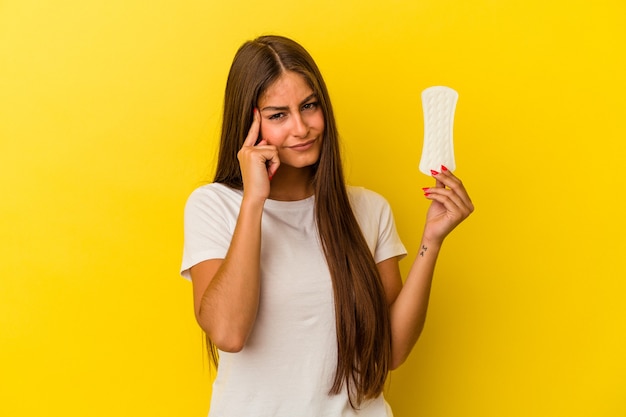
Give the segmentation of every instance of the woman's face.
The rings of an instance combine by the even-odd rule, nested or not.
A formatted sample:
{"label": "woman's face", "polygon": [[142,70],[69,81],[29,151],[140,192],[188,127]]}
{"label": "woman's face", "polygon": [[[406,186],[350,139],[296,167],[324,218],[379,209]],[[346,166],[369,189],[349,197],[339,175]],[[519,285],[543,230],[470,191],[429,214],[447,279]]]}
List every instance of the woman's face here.
{"label": "woman's face", "polygon": [[288,71],[270,86],[259,99],[258,106],[261,117],[261,128],[260,137],[278,148],[278,154],[281,164],[297,168],[303,168],[315,164],[319,159],[324,130],[324,116],[317,96],[300,74]]}

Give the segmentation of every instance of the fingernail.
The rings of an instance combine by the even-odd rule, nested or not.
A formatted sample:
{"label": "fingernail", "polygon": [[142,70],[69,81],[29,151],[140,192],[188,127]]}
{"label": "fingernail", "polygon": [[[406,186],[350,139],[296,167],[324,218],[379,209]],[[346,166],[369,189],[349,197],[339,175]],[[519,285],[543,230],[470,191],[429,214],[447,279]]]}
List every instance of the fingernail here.
{"label": "fingernail", "polygon": [[434,176],[439,174],[440,173],[434,170],[431,170],[431,175],[432,175]]}
{"label": "fingernail", "polygon": [[421,189],[425,192],[429,190],[431,188],[429,187],[425,187]]}
{"label": "fingernail", "polygon": [[441,165],[441,170],[444,171],[448,171],[448,168],[443,165]]}
{"label": "fingernail", "polygon": [[429,197],[431,195],[428,193],[424,193],[425,198],[426,197]]}

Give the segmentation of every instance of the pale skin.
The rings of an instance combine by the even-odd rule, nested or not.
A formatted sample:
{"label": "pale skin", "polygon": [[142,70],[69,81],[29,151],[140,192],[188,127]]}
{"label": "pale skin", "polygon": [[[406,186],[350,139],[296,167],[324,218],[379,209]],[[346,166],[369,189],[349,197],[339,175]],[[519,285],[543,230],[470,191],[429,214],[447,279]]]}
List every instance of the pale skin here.
{"label": "pale skin", "polygon": [[[313,91],[299,74],[286,71],[260,98],[249,133],[238,155],[244,187],[240,212],[229,249],[224,259],[213,259],[201,262],[191,268],[196,319],[215,345],[222,351],[237,352],[244,347],[254,325],[259,304],[260,274],[261,222],[264,203],[268,199],[291,201],[301,200],[314,194],[310,181],[312,173],[310,167],[318,160],[324,131],[324,116]],[[436,261],[445,237],[475,209],[461,181],[443,166],[438,173],[433,172],[436,186],[424,189],[426,198],[432,201],[427,213],[420,248],[403,285],[397,257],[377,263],[390,311],[392,346],[391,369],[395,369],[405,361],[420,335],[424,325]],[[260,135],[262,139],[255,145]]]}

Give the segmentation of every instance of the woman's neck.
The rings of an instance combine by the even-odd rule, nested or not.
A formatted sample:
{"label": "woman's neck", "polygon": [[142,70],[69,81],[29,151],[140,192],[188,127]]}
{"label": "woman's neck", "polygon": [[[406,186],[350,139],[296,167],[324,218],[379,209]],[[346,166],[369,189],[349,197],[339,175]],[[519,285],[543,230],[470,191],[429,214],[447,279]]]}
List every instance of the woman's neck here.
{"label": "woman's neck", "polygon": [[305,199],[314,194],[314,190],[312,180],[313,176],[313,172],[312,168],[295,168],[287,166],[281,166],[272,179],[269,198],[273,200],[284,201],[296,201]]}

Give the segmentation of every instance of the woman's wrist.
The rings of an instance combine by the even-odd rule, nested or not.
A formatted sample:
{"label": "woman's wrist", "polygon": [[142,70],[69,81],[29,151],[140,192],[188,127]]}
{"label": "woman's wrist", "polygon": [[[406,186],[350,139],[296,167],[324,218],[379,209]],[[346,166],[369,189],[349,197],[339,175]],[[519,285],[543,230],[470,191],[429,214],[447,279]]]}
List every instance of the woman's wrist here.
{"label": "woman's wrist", "polygon": [[419,251],[418,249],[418,254],[420,257],[424,257],[428,254],[432,254],[437,255],[442,247],[443,240],[438,240],[430,238],[423,236],[421,241]]}
{"label": "woman's wrist", "polygon": [[258,208],[263,208],[267,197],[261,196],[256,196],[244,193],[241,203],[241,209],[247,208],[251,209]]}

